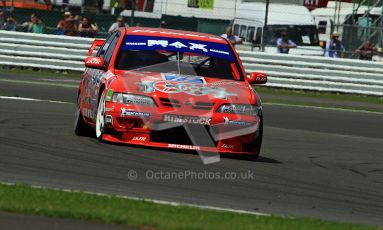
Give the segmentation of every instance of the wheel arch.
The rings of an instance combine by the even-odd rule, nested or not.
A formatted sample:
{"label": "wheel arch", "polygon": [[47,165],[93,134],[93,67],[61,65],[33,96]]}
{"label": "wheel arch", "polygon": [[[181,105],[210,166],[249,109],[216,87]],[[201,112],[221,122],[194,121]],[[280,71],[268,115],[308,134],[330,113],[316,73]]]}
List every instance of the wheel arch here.
{"label": "wheel arch", "polygon": [[103,82],[103,85],[102,83],[98,92],[98,96],[97,101],[99,103],[101,97],[103,92],[105,89],[105,85]]}

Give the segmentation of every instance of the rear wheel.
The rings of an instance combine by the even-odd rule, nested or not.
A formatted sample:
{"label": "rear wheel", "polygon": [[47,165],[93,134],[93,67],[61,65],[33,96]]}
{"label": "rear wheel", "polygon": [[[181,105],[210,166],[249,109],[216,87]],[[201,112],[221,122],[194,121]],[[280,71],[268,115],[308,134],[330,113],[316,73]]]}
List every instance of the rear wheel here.
{"label": "rear wheel", "polygon": [[105,132],[105,98],[104,91],[103,91],[98,104],[97,114],[96,121],[96,136],[99,142],[103,142],[102,138]]}
{"label": "rear wheel", "polygon": [[81,136],[85,136],[89,134],[89,128],[85,122],[83,117],[81,113],[80,104],[80,95],[78,95],[76,106],[75,115],[74,131],[76,135]]}

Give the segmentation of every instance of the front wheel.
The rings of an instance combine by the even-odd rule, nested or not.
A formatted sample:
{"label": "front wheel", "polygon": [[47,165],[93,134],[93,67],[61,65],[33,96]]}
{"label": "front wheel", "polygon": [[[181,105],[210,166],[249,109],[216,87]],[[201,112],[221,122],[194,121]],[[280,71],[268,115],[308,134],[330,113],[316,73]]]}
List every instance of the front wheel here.
{"label": "front wheel", "polygon": [[251,160],[255,160],[259,157],[261,150],[263,134],[263,118],[264,117],[260,116],[260,121],[259,128],[257,132],[257,137],[255,141],[253,143],[251,149],[256,153],[247,155],[246,154],[245,158]]}
{"label": "front wheel", "polygon": [[105,132],[105,95],[104,91],[103,91],[99,101],[98,106],[96,120],[96,137],[100,143],[101,142],[104,140],[102,139]]}

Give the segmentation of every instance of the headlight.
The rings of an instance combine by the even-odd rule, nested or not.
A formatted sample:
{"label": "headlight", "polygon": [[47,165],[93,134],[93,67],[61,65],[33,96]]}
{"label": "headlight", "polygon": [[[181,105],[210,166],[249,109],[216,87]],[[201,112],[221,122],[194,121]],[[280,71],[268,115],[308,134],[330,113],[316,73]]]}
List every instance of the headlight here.
{"label": "headlight", "polygon": [[119,93],[114,93],[112,98],[112,102],[120,103],[125,104],[137,105],[148,106],[156,106],[156,104],[152,98],[150,97],[138,95],[129,94]]}
{"label": "headlight", "polygon": [[224,105],[221,105],[217,112],[224,113],[240,114],[251,115],[259,115],[257,111],[261,111],[261,107],[253,105],[239,104],[228,104]]}

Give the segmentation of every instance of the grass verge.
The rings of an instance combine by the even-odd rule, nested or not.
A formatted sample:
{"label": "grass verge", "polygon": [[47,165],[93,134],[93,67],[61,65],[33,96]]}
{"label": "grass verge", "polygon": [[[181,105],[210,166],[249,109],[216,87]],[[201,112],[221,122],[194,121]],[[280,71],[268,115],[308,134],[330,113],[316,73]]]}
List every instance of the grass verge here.
{"label": "grass verge", "polygon": [[46,70],[42,69],[38,70],[34,70],[31,68],[20,69],[20,68],[5,68],[1,70],[1,75],[11,74],[24,75],[42,77],[53,77],[68,78],[81,79],[82,72],[70,71],[64,71]]}
{"label": "grass verge", "polygon": [[67,192],[58,190],[35,188],[24,185],[10,185],[0,184],[0,210],[4,211],[45,216],[89,220],[100,220],[107,223],[119,224],[128,226],[153,229],[186,230],[215,230],[236,229],[234,230],[270,229],[287,230],[292,229],[296,230],[303,229],[319,229],[334,230],[343,229],[348,230],[371,229],[378,229],[373,227],[343,223],[302,218],[289,218],[273,216],[260,216],[249,214],[242,214],[230,212],[208,210],[184,206],[173,206],[137,200],[132,200],[110,196],[103,196],[77,192]]}
{"label": "grass verge", "polygon": [[268,97],[277,95],[279,96],[283,96],[295,98],[300,98],[305,97],[303,98],[320,99],[326,99],[331,100],[337,102],[362,102],[383,105],[383,97],[371,96],[358,95],[350,94],[335,93],[327,92],[319,92],[299,90],[294,90],[282,89],[262,87],[257,87],[256,90],[258,92],[264,97]]}
{"label": "grass verge", "polygon": [[359,106],[354,106],[350,105],[342,104],[324,103],[326,102],[319,103],[310,101],[306,102],[299,102],[291,100],[287,100],[271,99],[265,98],[267,99],[262,99],[262,100],[265,105],[270,104],[290,105],[295,106],[300,106],[317,107],[321,108],[338,109],[350,110],[361,111],[376,112],[383,113],[383,105],[376,107],[363,106],[363,104],[359,104]]}

